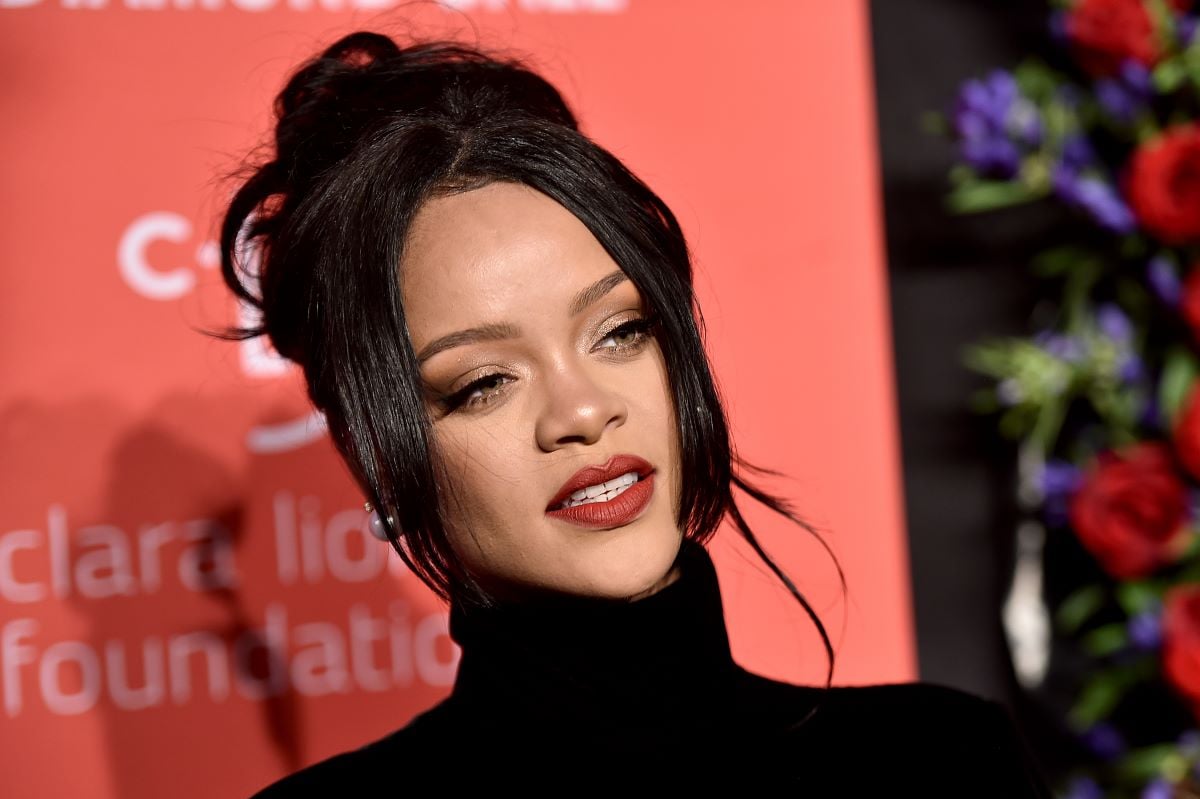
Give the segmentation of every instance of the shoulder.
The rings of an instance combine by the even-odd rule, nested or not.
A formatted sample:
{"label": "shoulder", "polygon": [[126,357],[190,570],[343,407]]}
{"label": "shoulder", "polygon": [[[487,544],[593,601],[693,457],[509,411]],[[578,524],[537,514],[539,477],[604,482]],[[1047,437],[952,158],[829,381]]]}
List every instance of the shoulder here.
{"label": "shoulder", "polygon": [[290,799],[320,795],[351,796],[393,795],[401,784],[405,791],[434,785],[432,769],[434,758],[448,751],[441,741],[447,732],[448,710],[446,703],[442,703],[416,717],[407,725],[385,736],[357,748],[331,756],[292,773],[268,785],[252,795],[251,799]]}
{"label": "shoulder", "polygon": [[830,705],[844,713],[868,715],[881,723],[901,721],[911,724],[915,714],[926,725],[943,725],[948,722],[965,723],[982,730],[987,731],[1001,724],[1006,712],[1003,706],[996,702],[963,690],[935,683],[913,682],[837,687],[830,690],[828,698]]}
{"label": "shoulder", "polygon": [[886,775],[893,785],[909,786],[927,796],[957,795],[1050,798],[1045,779],[1007,708],[1001,703],[952,687],[931,683],[903,683],[831,687],[796,686],[749,674],[745,685],[756,705],[787,708],[793,722],[816,702],[818,710],[790,738],[793,753],[804,752],[810,763],[821,765],[811,776],[820,771],[843,788]]}
{"label": "shoulder", "polygon": [[936,731],[951,723],[961,733],[964,723],[987,732],[1008,722],[1007,711],[999,703],[953,687],[928,682],[894,683],[832,687],[798,686],[745,672],[743,690],[748,704],[789,708],[788,712],[819,703],[817,715],[822,721],[820,725],[851,725],[861,732],[864,728],[882,732],[900,726],[911,731],[914,724]]}
{"label": "shoulder", "polygon": [[980,720],[993,723],[998,713],[1003,714],[1004,710],[998,703],[959,689],[935,683],[919,682],[823,687],[791,684],[742,670],[740,688],[744,703],[754,706],[786,708],[789,713],[797,708],[819,703],[819,714],[828,722],[873,722],[873,726],[912,721],[913,714],[919,713],[922,719]]}

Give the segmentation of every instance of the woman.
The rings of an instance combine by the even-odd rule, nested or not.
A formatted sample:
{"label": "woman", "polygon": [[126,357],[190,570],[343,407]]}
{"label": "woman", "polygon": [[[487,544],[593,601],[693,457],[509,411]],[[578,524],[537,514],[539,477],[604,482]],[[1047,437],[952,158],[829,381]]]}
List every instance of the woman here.
{"label": "woman", "polygon": [[[644,183],[582,133],[558,91],[519,63],[445,41],[401,47],[385,36],[363,31],[344,38],[298,70],[278,97],[274,157],[256,169],[233,198],[222,227],[223,273],[233,292],[262,311],[262,326],[228,332],[231,338],[267,334],[278,352],[302,366],[310,398],[326,415],[335,444],[374,509],[373,527],[451,608],[451,634],[463,652],[452,696],[386,738],[306,768],[264,789],[259,796],[364,795],[471,787],[584,793],[693,787],[788,788],[808,795],[1049,796],[1001,706],[935,685],[802,688],[749,674],[731,659],[715,572],[703,546],[726,515],[816,622],[832,669],[830,638],[806,601],[762,550],[733,500],[733,485],[806,528],[787,505],[738,476],[722,408],[702,344],[689,251],[674,214]],[[249,275],[240,258],[248,241],[259,247],[260,271]]]}

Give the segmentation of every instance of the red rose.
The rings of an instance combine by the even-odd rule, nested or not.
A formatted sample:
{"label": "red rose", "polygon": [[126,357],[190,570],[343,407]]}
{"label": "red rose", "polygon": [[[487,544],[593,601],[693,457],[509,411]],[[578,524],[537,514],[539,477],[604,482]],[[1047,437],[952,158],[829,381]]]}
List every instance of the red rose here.
{"label": "red rose", "polygon": [[1111,75],[1117,72],[1125,59],[1133,59],[1150,68],[1161,56],[1152,20],[1141,0],[1080,0],[1066,19],[1066,33],[1072,44],[1076,57],[1085,70],[1096,76]]}
{"label": "red rose", "polygon": [[1194,337],[1200,343],[1200,264],[1195,264],[1189,271],[1183,282],[1180,301],[1180,311],[1183,318],[1191,330]]}
{"label": "red rose", "polygon": [[1134,212],[1144,229],[1168,244],[1181,244],[1200,239],[1200,128],[1193,123],[1174,127],[1139,147],[1131,159],[1125,179],[1125,189]]}
{"label": "red rose", "polygon": [[1186,488],[1174,468],[1170,450],[1160,442],[1141,442],[1119,452],[1103,451],[1084,478],[1083,484],[1070,500],[1069,518],[1078,538],[1108,573],[1120,579],[1132,579],[1148,575],[1161,565],[1173,560],[1177,553],[1172,545],[1181,540],[1188,514]]}
{"label": "red rose", "polygon": [[1194,386],[1188,393],[1180,410],[1175,424],[1174,437],[1175,449],[1180,462],[1191,476],[1200,480],[1200,392]]}
{"label": "red rose", "polygon": [[1165,598],[1162,621],[1163,639],[1163,671],[1168,682],[1183,696],[1190,700],[1196,713],[1200,713],[1200,586],[1190,585],[1173,588],[1168,591]]}

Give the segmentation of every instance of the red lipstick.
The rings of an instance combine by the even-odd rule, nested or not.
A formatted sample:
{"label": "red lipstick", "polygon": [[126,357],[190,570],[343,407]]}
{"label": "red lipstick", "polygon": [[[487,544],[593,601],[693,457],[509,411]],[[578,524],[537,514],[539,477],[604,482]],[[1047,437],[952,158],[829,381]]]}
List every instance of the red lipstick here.
{"label": "red lipstick", "polygon": [[[652,497],[654,467],[649,463],[636,455],[622,454],[613,457],[604,465],[584,467],[564,483],[547,506],[546,512],[548,516],[581,526],[596,529],[607,529],[628,523],[642,513]],[[562,508],[557,507],[579,490],[604,483],[629,472],[634,472],[638,479],[609,500],[590,502]]]}

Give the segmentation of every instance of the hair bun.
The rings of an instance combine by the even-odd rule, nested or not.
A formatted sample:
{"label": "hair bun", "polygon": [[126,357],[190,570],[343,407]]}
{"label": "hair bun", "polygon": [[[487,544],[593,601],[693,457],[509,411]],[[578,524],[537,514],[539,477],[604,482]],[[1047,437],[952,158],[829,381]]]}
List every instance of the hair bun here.
{"label": "hair bun", "polygon": [[458,42],[426,39],[403,49],[386,35],[361,30],[343,37],[296,71],[276,99],[276,159],[284,165],[291,182],[322,173],[326,167],[346,156],[367,133],[402,116],[438,115],[466,124],[476,124],[483,115],[524,114],[578,129],[576,119],[559,93],[543,79],[527,70],[518,60],[506,60]]}

